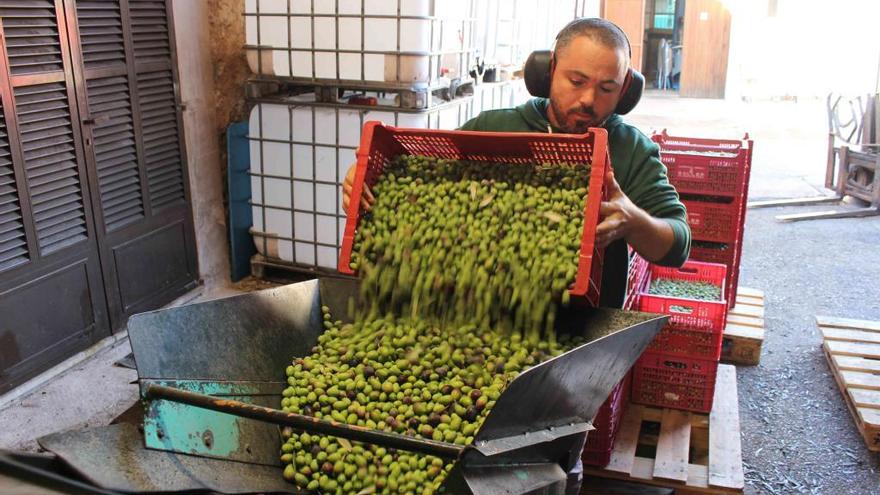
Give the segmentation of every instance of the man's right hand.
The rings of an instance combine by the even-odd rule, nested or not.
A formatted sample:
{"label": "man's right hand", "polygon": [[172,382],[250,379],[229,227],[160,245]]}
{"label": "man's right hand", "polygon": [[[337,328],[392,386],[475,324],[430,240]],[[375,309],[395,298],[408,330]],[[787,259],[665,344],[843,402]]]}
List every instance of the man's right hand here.
{"label": "man's right hand", "polygon": [[[350,166],[343,181],[343,205],[346,212],[349,212],[350,199],[355,179],[357,164],[355,163]],[[373,195],[368,186],[365,183],[361,200],[361,207],[365,210],[369,210],[375,200]]]}

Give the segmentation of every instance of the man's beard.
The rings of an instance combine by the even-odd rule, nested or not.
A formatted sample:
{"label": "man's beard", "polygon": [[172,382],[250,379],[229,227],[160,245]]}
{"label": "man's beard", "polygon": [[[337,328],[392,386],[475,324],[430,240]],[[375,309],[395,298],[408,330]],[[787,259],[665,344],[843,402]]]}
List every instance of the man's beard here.
{"label": "man's beard", "polygon": [[[550,101],[550,108],[554,115],[555,119],[560,127],[565,133],[578,134],[586,133],[589,127],[596,127],[601,125],[594,110],[591,108],[575,110],[571,110],[568,112],[564,112],[556,106],[552,98]],[[579,120],[570,125],[567,117],[572,116],[585,117],[590,121]]]}

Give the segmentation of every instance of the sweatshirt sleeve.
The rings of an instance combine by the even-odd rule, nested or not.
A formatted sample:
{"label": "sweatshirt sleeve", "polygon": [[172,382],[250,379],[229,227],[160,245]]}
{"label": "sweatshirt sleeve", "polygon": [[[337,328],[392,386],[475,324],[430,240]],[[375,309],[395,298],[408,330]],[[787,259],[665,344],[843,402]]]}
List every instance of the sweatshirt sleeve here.
{"label": "sweatshirt sleeve", "polygon": [[631,167],[621,183],[621,188],[631,201],[654,217],[664,220],[673,228],[674,240],[669,252],[656,263],[665,266],[680,266],[688,259],[691,243],[691,233],[687,220],[686,210],[677,192],[668,179],[666,168],[660,160],[659,147],[644,136],[639,134],[634,145]]}

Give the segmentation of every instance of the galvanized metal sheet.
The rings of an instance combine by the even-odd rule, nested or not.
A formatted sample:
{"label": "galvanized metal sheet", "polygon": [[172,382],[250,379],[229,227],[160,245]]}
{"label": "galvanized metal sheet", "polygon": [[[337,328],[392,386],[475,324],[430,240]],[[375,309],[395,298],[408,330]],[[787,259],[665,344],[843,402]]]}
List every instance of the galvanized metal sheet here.
{"label": "galvanized metal sheet", "polygon": [[245,463],[218,460],[146,449],[142,445],[142,440],[135,426],[122,424],[50,435],[38,440],[39,444],[47,450],[54,453],[79,474],[89,481],[101,487],[124,492],[165,492],[207,490],[222,493],[298,493],[292,485],[283,480],[280,467],[271,467]]}
{"label": "galvanized metal sheet", "polygon": [[129,336],[140,379],[193,379],[227,381],[278,381],[284,379],[284,369],[293,357],[306,355],[314,345],[322,329],[318,281],[313,280],[221,299],[134,315],[128,321]]}

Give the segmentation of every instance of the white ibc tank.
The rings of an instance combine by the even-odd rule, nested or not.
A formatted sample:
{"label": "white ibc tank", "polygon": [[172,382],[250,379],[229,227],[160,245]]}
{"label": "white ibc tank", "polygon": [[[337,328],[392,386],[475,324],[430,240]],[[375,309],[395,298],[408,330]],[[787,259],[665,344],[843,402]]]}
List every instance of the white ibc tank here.
{"label": "white ibc tank", "polygon": [[364,123],[373,120],[400,127],[419,128],[456,129],[474,115],[472,98],[465,98],[424,111],[414,111],[383,107],[373,109],[353,108],[344,104],[316,103],[312,94],[270,103],[259,103],[251,110],[249,125],[254,243],[261,254],[305,267],[335,270],[346,220],[342,204],[341,184],[349,166],[355,163],[355,153]]}
{"label": "white ibc tank", "polygon": [[472,0],[349,0],[327,1],[297,0],[246,0],[245,7],[247,55],[250,67],[256,74],[297,79],[355,82],[394,83],[400,86],[433,84],[442,77],[466,77],[473,60],[475,18]]}

